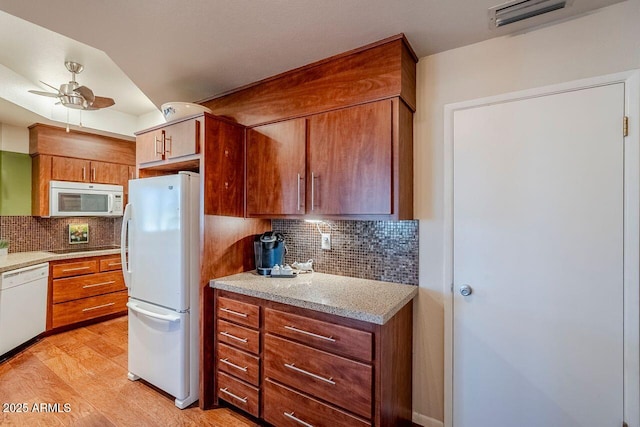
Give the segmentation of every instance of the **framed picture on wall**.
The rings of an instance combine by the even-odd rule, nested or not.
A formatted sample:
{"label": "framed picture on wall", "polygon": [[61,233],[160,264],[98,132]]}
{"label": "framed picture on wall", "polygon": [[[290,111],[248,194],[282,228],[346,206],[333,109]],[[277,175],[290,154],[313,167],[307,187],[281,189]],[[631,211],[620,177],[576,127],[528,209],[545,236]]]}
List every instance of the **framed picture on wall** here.
{"label": "framed picture on wall", "polygon": [[87,223],[83,224],[69,224],[69,244],[89,243],[89,228]]}

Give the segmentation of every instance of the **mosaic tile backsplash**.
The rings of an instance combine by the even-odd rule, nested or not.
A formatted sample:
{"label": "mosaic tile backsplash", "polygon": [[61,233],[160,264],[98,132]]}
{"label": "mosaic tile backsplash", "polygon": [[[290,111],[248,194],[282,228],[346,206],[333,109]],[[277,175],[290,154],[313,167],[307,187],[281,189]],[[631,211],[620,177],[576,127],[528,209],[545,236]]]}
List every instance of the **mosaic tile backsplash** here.
{"label": "mosaic tile backsplash", "polygon": [[[418,285],[418,221],[325,221],[325,224],[314,224],[299,220],[272,220],[272,229],[284,235],[288,250],[284,262],[291,264],[295,261],[301,262],[310,259],[314,260],[313,266],[315,271],[332,274],[415,285]],[[318,228],[324,233],[331,232],[331,250],[321,250],[321,237]]]}
{"label": "mosaic tile backsplash", "polygon": [[[119,245],[120,239],[120,230],[121,218],[106,218],[102,217],[80,218],[45,218],[29,216],[0,216],[0,238],[9,240],[9,253],[20,252],[37,251],[72,248],[81,245],[88,248],[106,246]],[[73,245],[69,244],[68,224],[88,223],[89,227],[89,242]]]}

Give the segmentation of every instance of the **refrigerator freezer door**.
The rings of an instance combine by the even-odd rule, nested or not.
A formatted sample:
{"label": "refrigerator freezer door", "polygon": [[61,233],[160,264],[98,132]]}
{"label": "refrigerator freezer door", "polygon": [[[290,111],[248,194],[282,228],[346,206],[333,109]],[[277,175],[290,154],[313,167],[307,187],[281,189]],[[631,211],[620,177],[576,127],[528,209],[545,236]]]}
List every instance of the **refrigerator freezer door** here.
{"label": "refrigerator freezer door", "polygon": [[128,261],[127,276],[130,271],[129,296],[133,298],[178,311],[183,311],[189,309],[189,288],[188,231],[190,212],[188,175],[178,174],[130,181],[130,202],[127,209],[130,216],[128,223]]}
{"label": "refrigerator freezer door", "polygon": [[129,309],[128,321],[129,325],[129,337],[128,366],[130,379],[141,378],[180,400],[185,399],[189,393],[189,348],[188,344],[189,328],[189,313],[180,313],[135,300],[129,299],[127,305]]}

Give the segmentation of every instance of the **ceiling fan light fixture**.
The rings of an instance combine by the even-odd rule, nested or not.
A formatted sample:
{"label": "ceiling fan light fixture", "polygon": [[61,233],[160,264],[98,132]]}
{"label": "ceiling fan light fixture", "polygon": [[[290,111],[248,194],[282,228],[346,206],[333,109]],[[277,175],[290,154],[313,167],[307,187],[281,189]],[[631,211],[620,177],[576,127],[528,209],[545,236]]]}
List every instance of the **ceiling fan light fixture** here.
{"label": "ceiling fan light fixture", "polygon": [[488,10],[490,28],[497,28],[506,25],[565,8],[571,5],[573,0],[515,0],[492,7]]}
{"label": "ceiling fan light fixture", "polygon": [[111,98],[95,96],[92,90],[86,86],[81,86],[76,80],[76,75],[84,70],[83,65],[75,62],[68,61],[64,63],[66,67],[72,74],[72,80],[65,84],[62,84],[57,88],[47,83],[40,81],[45,85],[57,92],[46,92],[35,90],[29,90],[29,92],[37,95],[58,98],[60,104],[70,109],[89,110],[96,110],[109,107],[115,104],[115,101]]}

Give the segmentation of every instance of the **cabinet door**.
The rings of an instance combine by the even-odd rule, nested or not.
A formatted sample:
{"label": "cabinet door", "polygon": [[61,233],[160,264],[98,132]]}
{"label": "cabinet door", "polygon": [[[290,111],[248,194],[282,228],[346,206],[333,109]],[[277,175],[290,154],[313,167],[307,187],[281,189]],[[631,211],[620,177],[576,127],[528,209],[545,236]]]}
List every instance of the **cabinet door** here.
{"label": "cabinet door", "polygon": [[305,119],[296,119],[252,128],[247,131],[247,215],[296,215],[305,213],[305,158],[306,126]]}
{"label": "cabinet door", "polygon": [[123,177],[128,176],[128,169],[127,165],[104,162],[99,162],[91,161],[91,182],[106,184],[121,185],[123,184]]}
{"label": "cabinet door", "polygon": [[59,181],[90,182],[90,161],[81,159],[53,156],[52,161],[51,180]]}
{"label": "cabinet door", "polygon": [[163,160],[164,156],[162,144],[163,144],[162,139],[163,137],[162,130],[155,130],[136,136],[136,160],[138,164],[156,161]]}
{"label": "cabinet door", "polygon": [[309,140],[307,180],[307,213],[333,215],[387,215],[392,213],[392,100],[385,100],[313,116],[309,120]]}
{"label": "cabinet door", "polygon": [[193,119],[171,125],[164,128],[164,147],[165,159],[175,158],[187,155],[196,154],[200,152],[200,144],[201,120]]}
{"label": "cabinet door", "polygon": [[205,161],[204,206],[205,214],[240,217],[244,217],[244,127],[217,120],[207,118],[204,154]]}

